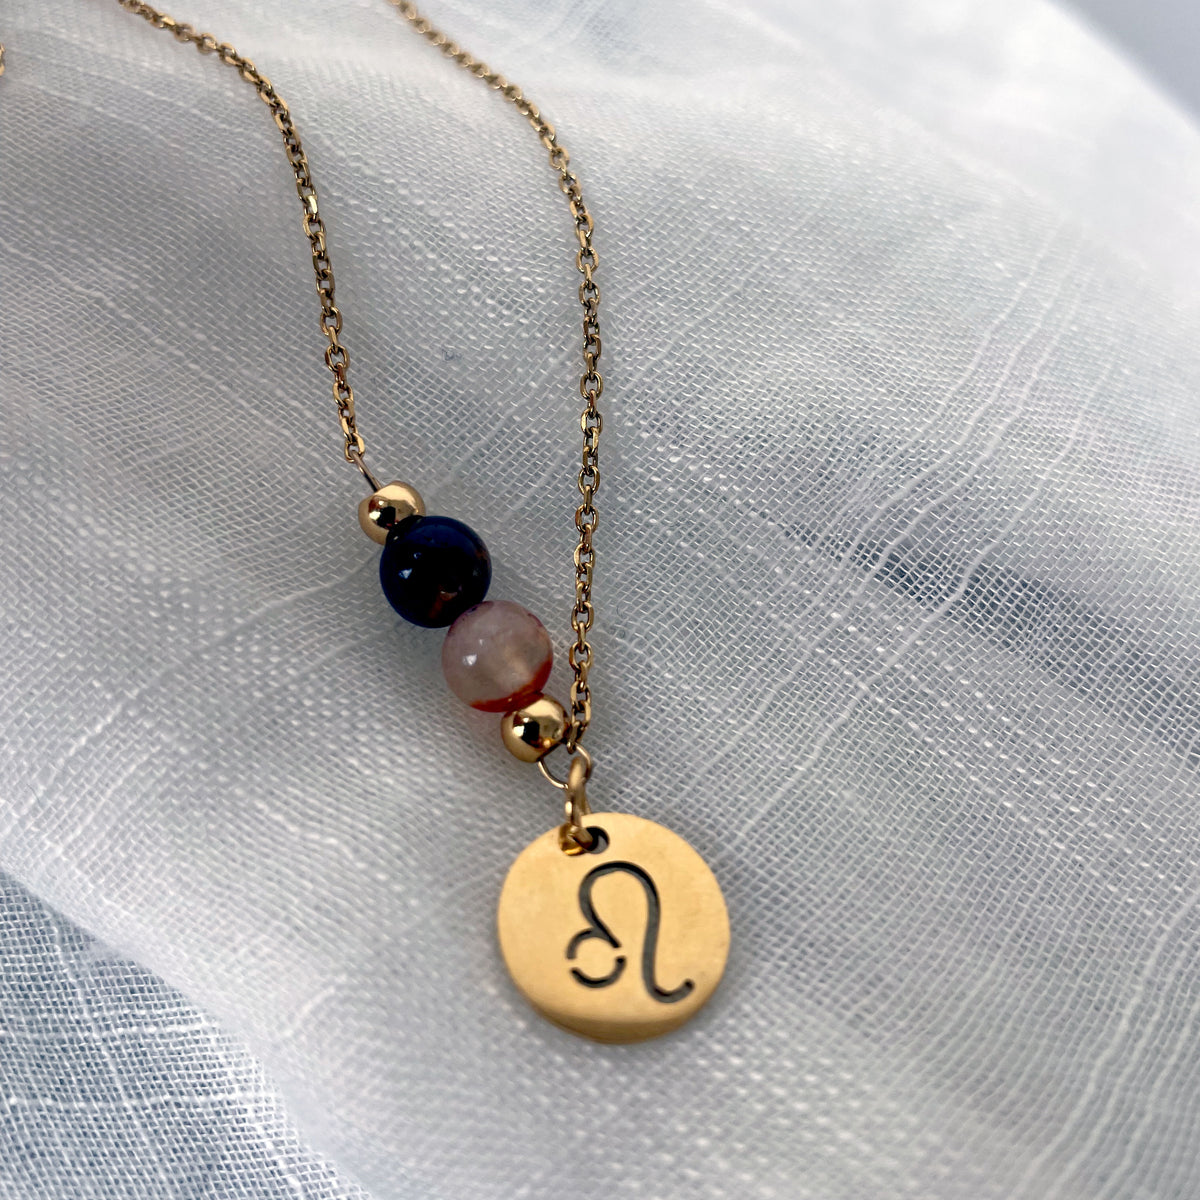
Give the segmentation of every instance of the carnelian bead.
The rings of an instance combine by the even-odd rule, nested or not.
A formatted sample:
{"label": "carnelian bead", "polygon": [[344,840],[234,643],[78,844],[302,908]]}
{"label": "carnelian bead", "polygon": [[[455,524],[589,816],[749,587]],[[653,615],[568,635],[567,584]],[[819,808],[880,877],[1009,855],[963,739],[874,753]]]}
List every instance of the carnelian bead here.
{"label": "carnelian bead", "polygon": [[461,699],[476,709],[491,712],[506,712],[517,708],[538,694],[549,677],[552,665],[552,646],[548,633],[536,616],[514,602],[502,600],[478,603],[461,614],[449,628],[443,645],[442,664],[448,686]]}

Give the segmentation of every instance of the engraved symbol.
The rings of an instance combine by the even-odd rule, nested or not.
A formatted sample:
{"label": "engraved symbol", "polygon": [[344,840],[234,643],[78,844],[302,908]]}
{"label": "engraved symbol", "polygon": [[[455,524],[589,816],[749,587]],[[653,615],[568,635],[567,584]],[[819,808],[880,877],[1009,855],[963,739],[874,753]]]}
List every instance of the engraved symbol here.
{"label": "engraved symbol", "polygon": [[[630,875],[641,883],[646,895],[648,910],[642,953],[642,979],[647,992],[655,999],[663,1003],[673,1003],[683,999],[694,990],[694,982],[689,979],[670,992],[661,988],[655,980],[655,960],[660,919],[660,909],[657,888],[646,871],[632,862],[614,861],[598,865],[581,880],[578,896],[581,911],[589,926],[573,936],[567,947],[566,960],[574,960],[579,946],[589,939],[600,938],[616,951],[622,946],[596,912],[592,900],[592,889],[598,879],[610,873],[622,872]],[[580,984],[593,988],[607,987],[617,982],[626,967],[626,956],[618,955],[610,972],[604,976],[592,978],[573,966],[571,973]]]}

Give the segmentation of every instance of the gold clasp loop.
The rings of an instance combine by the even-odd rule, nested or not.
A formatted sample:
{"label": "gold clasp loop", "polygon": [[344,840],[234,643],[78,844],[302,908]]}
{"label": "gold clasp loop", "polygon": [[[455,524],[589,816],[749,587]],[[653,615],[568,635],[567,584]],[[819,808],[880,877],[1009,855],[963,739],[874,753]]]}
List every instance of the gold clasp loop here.
{"label": "gold clasp loop", "polygon": [[576,751],[570,762],[567,779],[563,781],[554,776],[546,765],[544,759],[539,759],[537,764],[544,777],[553,785],[566,793],[564,808],[565,821],[559,832],[560,845],[565,853],[578,854],[590,848],[593,843],[593,836],[583,823],[592,811],[586,794],[586,783],[592,773],[593,761],[587,750],[581,745],[576,747]]}
{"label": "gold clasp loop", "polygon": [[575,748],[574,755],[569,766],[567,780],[560,779],[551,772],[546,761],[548,755],[537,760],[537,765],[546,780],[559,790],[568,790],[571,785],[571,771],[574,767],[576,762],[580,762],[583,772],[582,783],[586,783],[592,774],[593,762],[591,755],[584,746],[579,745]]}

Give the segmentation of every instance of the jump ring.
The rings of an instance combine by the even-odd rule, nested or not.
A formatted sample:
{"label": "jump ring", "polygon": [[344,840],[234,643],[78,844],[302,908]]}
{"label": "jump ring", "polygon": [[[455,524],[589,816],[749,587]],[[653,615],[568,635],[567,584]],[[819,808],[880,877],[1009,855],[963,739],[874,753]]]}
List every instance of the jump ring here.
{"label": "jump ring", "polygon": [[[537,766],[547,781],[560,790],[567,790],[570,785],[570,772],[566,780],[561,780],[554,776],[547,765],[545,757],[537,760]],[[584,772],[583,780],[584,784],[591,777],[593,761],[588,751],[581,745],[577,745],[575,749],[576,755],[582,760]],[[574,767],[574,759],[570,766]]]}

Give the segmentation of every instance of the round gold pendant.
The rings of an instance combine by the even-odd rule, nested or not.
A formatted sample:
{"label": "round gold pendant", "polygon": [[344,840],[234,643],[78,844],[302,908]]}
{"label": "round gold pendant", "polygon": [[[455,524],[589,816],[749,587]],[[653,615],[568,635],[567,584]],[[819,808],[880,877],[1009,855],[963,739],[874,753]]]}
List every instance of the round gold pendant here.
{"label": "round gold pendant", "polygon": [[723,973],[730,937],[727,909],[715,876],[699,854],[677,834],[654,822],[630,814],[598,813],[585,817],[594,842],[587,851],[569,853],[562,848],[559,828],[552,829],[527,846],[510,868],[499,899],[498,932],[502,954],[517,988],[543,1017],[571,1032],[607,1043],[639,1042],[674,1030],[695,1014],[711,996]]}

